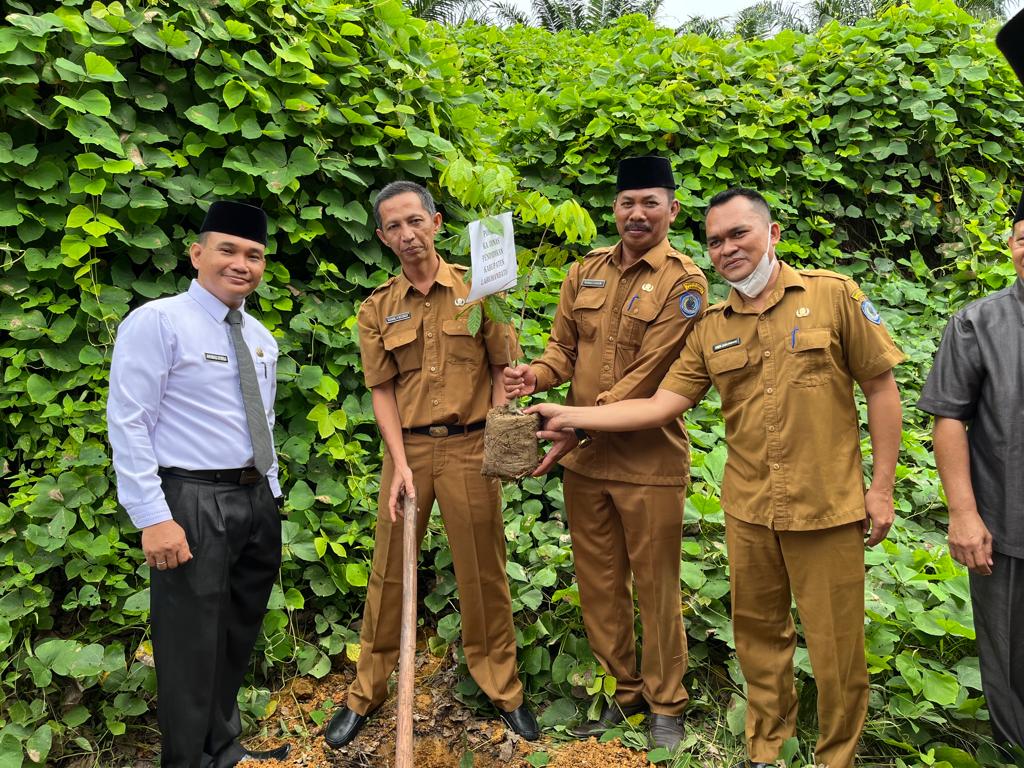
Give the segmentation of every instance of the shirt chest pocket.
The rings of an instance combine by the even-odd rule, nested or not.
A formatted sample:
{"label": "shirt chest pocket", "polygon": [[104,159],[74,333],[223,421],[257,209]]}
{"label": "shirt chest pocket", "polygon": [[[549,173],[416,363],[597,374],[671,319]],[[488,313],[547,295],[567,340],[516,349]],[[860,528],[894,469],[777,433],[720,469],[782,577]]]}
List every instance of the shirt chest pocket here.
{"label": "shirt chest pocket", "polygon": [[391,354],[400,373],[420,369],[422,365],[422,358],[421,343],[419,339],[418,328],[414,326],[404,327],[399,327],[388,329],[383,336],[383,344],[386,351]]}
{"label": "shirt chest pocket", "polygon": [[622,347],[634,350],[640,346],[643,340],[650,322],[657,316],[660,306],[654,299],[652,295],[645,300],[635,302],[631,312],[628,308],[623,310],[618,337],[618,344]]}
{"label": "shirt chest pocket", "polygon": [[253,358],[259,386],[265,402],[269,404],[272,402],[273,387],[276,381],[277,355],[273,354],[264,351],[261,356],[259,349]]}
{"label": "shirt chest pocket", "polygon": [[831,330],[826,328],[795,331],[788,349],[788,366],[791,372],[791,383],[797,387],[816,387],[827,383],[832,379],[833,366],[830,352],[831,340]]}
{"label": "shirt chest pocket", "polygon": [[572,315],[577,328],[578,338],[590,341],[595,339],[600,329],[601,310],[606,302],[607,294],[604,289],[590,288],[585,287],[580,289],[573,304]]}
{"label": "shirt chest pocket", "polygon": [[445,361],[449,364],[466,366],[479,364],[483,360],[482,349],[482,339],[473,336],[468,329],[467,319],[461,318],[457,319],[444,320],[442,325]]}
{"label": "shirt chest pocket", "polygon": [[718,391],[723,404],[736,402],[750,395],[757,378],[757,368],[749,363],[747,351],[744,347],[711,354],[707,361],[707,367],[714,385]]}

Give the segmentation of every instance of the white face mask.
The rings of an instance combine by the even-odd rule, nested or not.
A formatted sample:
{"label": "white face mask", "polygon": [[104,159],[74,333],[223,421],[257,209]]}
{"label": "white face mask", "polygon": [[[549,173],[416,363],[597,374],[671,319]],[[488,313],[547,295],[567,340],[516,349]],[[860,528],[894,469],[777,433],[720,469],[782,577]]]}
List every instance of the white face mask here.
{"label": "white face mask", "polygon": [[755,298],[763,291],[771,276],[775,262],[774,258],[770,259],[769,254],[771,246],[771,225],[770,223],[768,242],[764,253],[754,270],[746,277],[739,281],[726,281],[729,285],[748,298]]}

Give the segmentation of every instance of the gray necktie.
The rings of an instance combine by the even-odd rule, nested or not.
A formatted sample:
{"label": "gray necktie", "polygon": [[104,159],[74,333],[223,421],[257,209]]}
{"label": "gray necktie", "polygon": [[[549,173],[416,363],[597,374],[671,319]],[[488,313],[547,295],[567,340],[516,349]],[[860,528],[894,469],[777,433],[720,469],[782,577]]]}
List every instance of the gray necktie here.
{"label": "gray necktie", "polygon": [[241,328],[242,316],[239,310],[233,309],[228,312],[226,320],[229,324],[238,366],[243,404],[249,429],[254,458],[254,466],[264,476],[273,464],[274,448],[250,350],[243,339]]}

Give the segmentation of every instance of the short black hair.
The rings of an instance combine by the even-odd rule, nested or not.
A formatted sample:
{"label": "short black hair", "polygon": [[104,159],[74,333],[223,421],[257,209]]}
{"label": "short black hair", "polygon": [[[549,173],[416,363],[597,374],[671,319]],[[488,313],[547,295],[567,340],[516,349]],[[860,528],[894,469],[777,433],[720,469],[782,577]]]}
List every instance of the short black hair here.
{"label": "short black hair", "polygon": [[756,207],[763,211],[769,222],[773,219],[771,209],[764,197],[754,189],[742,187],[733,187],[725,190],[714,195],[710,200],[705,211],[705,218],[713,208],[724,204],[737,197],[742,197],[748,200]]}
{"label": "short black hair", "polygon": [[382,222],[380,214],[380,207],[383,202],[399,195],[412,192],[418,196],[429,217],[433,217],[437,211],[435,202],[431,194],[426,188],[415,182],[401,180],[387,184],[379,193],[373,204],[373,211],[377,227],[380,228]]}

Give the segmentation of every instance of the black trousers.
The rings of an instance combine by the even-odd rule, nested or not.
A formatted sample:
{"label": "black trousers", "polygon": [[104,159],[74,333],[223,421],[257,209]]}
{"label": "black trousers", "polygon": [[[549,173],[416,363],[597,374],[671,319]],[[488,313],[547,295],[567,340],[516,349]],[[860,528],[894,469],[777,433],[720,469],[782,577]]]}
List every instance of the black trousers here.
{"label": "black trousers", "polygon": [[184,529],[194,559],[173,570],[151,570],[151,627],[158,688],[157,714],[162,736],[161,768],[223,768],[234,765],[245,753],[237,741],[242,729],[236,702],[281,561],[281,525],[276,505],[267,481],[247,486],[162,476],[162,486],[174,519]]}
{"label": "black trousers", "polygon": [[982,682],[994,738],[998,744],[1024,747],[1024,560],[993,551],[994,563],[991,576],[970,575],[971,593]]}

